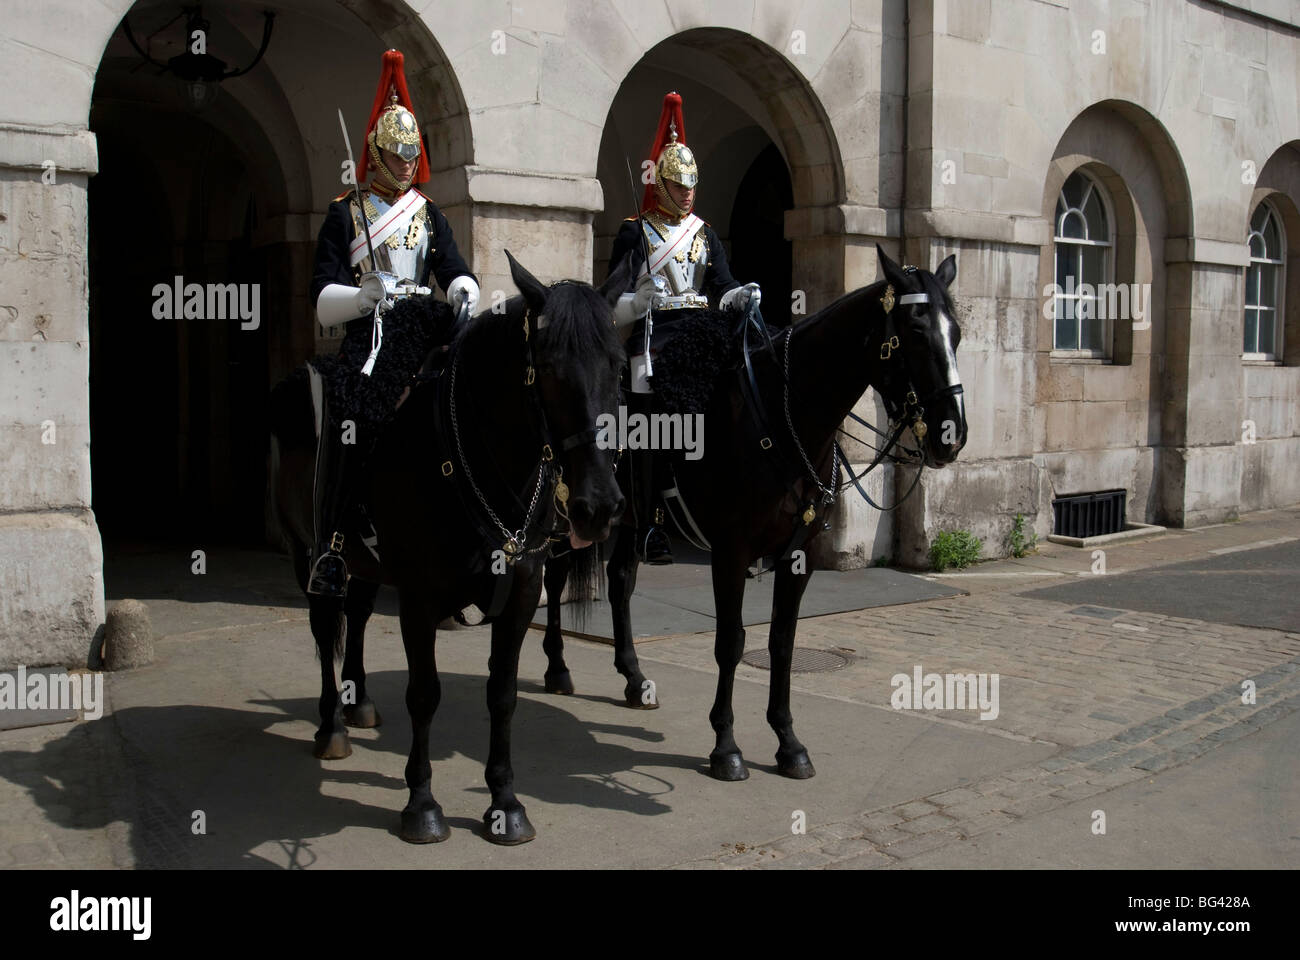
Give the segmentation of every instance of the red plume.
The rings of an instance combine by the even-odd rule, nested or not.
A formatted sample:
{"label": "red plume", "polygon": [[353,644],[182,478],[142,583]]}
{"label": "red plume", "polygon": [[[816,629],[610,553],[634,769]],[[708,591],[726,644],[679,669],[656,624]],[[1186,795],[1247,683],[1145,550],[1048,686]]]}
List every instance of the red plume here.
{"label": "red plume", "polygon": [[[404,58],[402,53],[394,48],[383,53],[381,76],[366,131],[366,140],[377,124],[379,116],[389,104],[391,95],[396,92],[397,102],[411,112],[415,113],[404,75]],[[423,183],[430,178],[429,165],[422,138],[420,149],[420,157],[413,183]],[[367,147],[362,150],[359,170],[357,175],[359,180],[365,179],[369,165],[369,152]]]}
{"label": "red plume", "polygon": [[[686,145],[686,138],[681,96],[674,91],[665,95],[657,129],[648,159],[653,165],[657,163],[660,153],[670,141],[670,124],[675,122],[678,143]],[[656,208],[654,181],[645,186],[643,197],[642,212],[649,212]]]}

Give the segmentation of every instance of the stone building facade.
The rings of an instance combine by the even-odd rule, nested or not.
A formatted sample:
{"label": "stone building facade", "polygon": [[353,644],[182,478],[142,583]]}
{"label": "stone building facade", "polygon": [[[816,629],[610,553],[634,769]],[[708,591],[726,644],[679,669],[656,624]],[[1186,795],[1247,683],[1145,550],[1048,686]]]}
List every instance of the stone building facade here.
{"label": "stone building facade", "polygon": [[[926,474],[898,512],[880,515],[848,496],[820,562],[851,567],[884,555],[919,566],[936,531],[971,528],[996,555],[1017,512],[1042,536],[1051,531],[1053,498],[1074,492],[1125,489],[1130,519],[1192,526],[1300,499],[1300,4],[1290,0],[524,0],[280,0],[266,58],[196,111],[183,84],[144,64],[125,36],[123,16],[153,60],[166,62],[186,41],[175,0],[7,3],[0,42],[0,665],[81,662],[104,613],[103,544],[186,533],[176,564],[227,518],[258,518],[267,388],[326,342],[307,301],[310,256],[327,201],[341,191],[340,108],[359,143],[383,49],[401,48],[435,172],[425,188],[446,212],[486,294],[511,293],[505,248],[542,279],[602,278],[617,222],[633,212],[624,158],[642,158],[665,91],[683,93],[688,137],[702,165],[699,210],[730,246],[736,276],[764,282],[769,319],[787,294],[802,295],[809,313],[876,278],[875,247],[929,268],[953,252],[970,438],[957,464]],[[253,282],[261,292],[261,322],[158,320],[150,291],[177,276],[202,283]],[[239,67],[257,54],[265,3],[227,0],[206,6],[208,51]],[[1133,289],[1138,298],[1105,321],[1080,316],[1080,296],[1051,290],[1073,262],[1073,277]],[[913,478],[886,469],[872,476],[872,494],[892,500]]]}

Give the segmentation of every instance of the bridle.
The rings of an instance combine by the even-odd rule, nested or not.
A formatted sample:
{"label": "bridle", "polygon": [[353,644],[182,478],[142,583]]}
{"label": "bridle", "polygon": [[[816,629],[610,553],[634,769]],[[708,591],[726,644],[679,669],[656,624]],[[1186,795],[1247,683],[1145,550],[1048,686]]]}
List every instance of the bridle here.
{"label": "bridle", "polygon": [[[512,531],[490,503],[475,479],[461,436],[458,417],[456,384],[461,350],[453,351],[446,389],[446,402],[450,431],[435,430],[435,436],[450,436],[452,449],[441,465],[441,474],[456,486],[473,524],[485,543],[497,544],[511,573],[517,560],[548,550],[552,543],[566,539],[572,528],[568,510],[570,490],[563,478],[563,468],[556,458],[556,446],[561,455],[596,441],[599,432],[594,425],[577,431],[554,445],[544,408],[536,387],[536,369],[532,346],[532,331],[545,328],[547,319],[544,313],[535,314],[526,304],[523,323],[524,382],[529,399],[525,406],[540,447],[537,463],[529,474],[533,491],[526,507],[516,495],[514,504],[523,514],[520,526]],[[539,514],[538,507],[543,501],[541,492],[549,486],[555,516],[563,521],[564,526],[547,529],[544,516]],[[463,474],[474,504],[456,479],[457,473]],[[511,577],[498,577],[497,594],[502,592],[502,581]],[[434,409],[442,410],[441,396]]]}
{"label": "bridle", "polygon": [[[839,432],[877,451],[870,465],[855,475],[838,440],[834,444],[835,470],[841,461],[850,481],[858,492],[869,505],[883,513],[898,509],[916,489],[925,465],[923,451],[902,446],[899,442],[902,434],[910,426],[917,441],[923,441],[928,429],[924,419],[926,407],[943,398],[963,394],[963,384],[957,383],[936,388],[919,399],[903,364],[903,376],[906,389],[900,402],[890,390],[878,390],[889,419],[889,430],[882,431],[850,411],[849,417],[884,439],[884,446],[875,448],[839,427]],[[906,493],[890,506],[881,506],[874,501],[860,481],[887,458],[898,465],[916,465],[916,473]],[[888,283],[880,302],[885,313],[878,358],[885,363],[892,363],[895,354],[902,352],[902,340],[896,325],[894,306],[927,305],[932,303],[931,292],[907,293],[896,299],[893,285]],[[921,275],[917,267],[909,265],[902,268],[905,274]],[[901,448],[908,456],[902,459],[892,452],[896,446]],[[873,337],[870,333],[863,340],[864,347],[870,347]],[[787,390],[788,394],[788,357],[789,345],[787,341]],[[899,378],[889,374],[886,379],[891,382]]]}

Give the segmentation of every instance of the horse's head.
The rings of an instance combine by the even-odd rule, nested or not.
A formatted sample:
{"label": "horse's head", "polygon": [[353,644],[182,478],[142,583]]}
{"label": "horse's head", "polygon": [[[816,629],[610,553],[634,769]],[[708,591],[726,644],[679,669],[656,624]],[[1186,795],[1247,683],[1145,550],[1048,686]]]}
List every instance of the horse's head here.
{"label": "horse's head", "polygon": [[565,280],[546,288],[507,252],[512,278],[523,296],[538,393],[563,481],[569,489],[567,508],[571,526],[571,539],[576,547],[606,539],[626,506],[614,475],[614,452],[597,448],[597,418],[602,414],[618,415],[619,379],[624,360],[623,346],[615,333],[610,302],[590,284]]}
{"label": "horse's head", "polygon": [[877,246],[879,261],[894,298],[891,310],[887,295],[881,301],[886,310],[882,343],[868,342],[869,349],[878,349],[883,376],[879,389],[891,418],[909,421],[921,444],[927,466],[940,467],[954,460],[968,438],[963,394],[955,355],[962,332],[953,317],[953,306],[947,290],[956,275],[955,256],[948,256],[934,273],[915,267],[901,268]]}

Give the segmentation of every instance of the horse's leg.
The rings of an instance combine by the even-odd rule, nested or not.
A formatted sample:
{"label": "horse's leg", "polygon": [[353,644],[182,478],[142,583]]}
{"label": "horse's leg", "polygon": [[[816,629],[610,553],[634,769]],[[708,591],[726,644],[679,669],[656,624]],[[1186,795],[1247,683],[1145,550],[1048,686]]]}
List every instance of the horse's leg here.
{"label": "horse's leg", "polygon": [[442,810],[431,793],[431,768],[429,756],[430,725],[440,701],[441,692],[435,657],[436,628],[438,620],[427,588],[399,590],[399,618],[408,667],[406,703],[412,726],[412,744],[405,771],[410,800],[401,814],[401,838],[412,843],[440,842],[448,838],[449,832]]}
{"label": "horse's leg", "polygon": [[629,707],[640,709],[658,709],[659,701],[656,685],[642,674],[634,645],[630,615],[630,603],[635,587],[639,562],[635,550],[635,537],[633,528],[625,527],[619,530],[607,569],[608,586],[613,625],[616,669],[626,678],[625,701]]}
{"label": "horse's leg", "polygon": [[563,657],[563,637],[561,631],[561,597],[567,581],[571,564],[570,553],[566,552],[558,556],[552,556],[546,561],[544,582],[547,595],[547,626],[542,646],[549,662],[544,677],[545,692],[568,695],[575,693],[572,678]]}
{"label": "horse's leg", "polygon": [[309,596],[309,622],[317,647],[321,671],[321,693],[318,706],[321,723],[315,735],[313,753],[317,758],[330,760],[347,758],[351,750],[341,711],[341,703],[335,675],[335,659],[344,626],[342,602],[336,598]]}
{"label": "horse's leg", "polygon": [[767,720],[778,736],[779,746],[776,756],[778,770],[782,775],[796,779],[808,779],[816,774],[805,748],[795,735],[790,707],[790,681],[792,657],[801,599],[810,577],[810,572],[794,573],[790,563],[779,563],[775,577],[772,619],[769,634],[769,650],[771,665]]}
{"label": "horse's leg", "polygon": [[[379,584],[352,578],[343,608],[347,622],[345,655],[341,673],[347,701],[342,710],[343,721],[348,727],[371,728],[379,726],[382,721],[374,702],[367,694],[364,664],[364,636],[366,624],[373,611],[375,598],[379,588]],[[353,687],[348,690],[349,682]]]}
{"label": "horse's leg", "polygon": [[[540,585],[534,580],[532,584],[516,584],[514,593],[502,614],[493,622],[487,691],[487,703],[490,715],[490,744],[485,776],[491,795],[491,804],[484,815],[485,837],[496,844],[517,845],[534,839],[536,834],[513,790],[513,774],[510,757],[512,720],[517,702],[517,674],[521,646],[530,621],[529,611],[534,609]],[[533,603],[525,604],[520,597],[532,590]]]}
{"label": "horse's leg", "polygon": [[720,670],[715,701],[709,716],[716,738],[715,748],[710,755],[710,773],[714,778],[725,781],[747,780],[749,774],[733,734],[734,717],[732,703],[735,670],[744,650],[744,632],[742,620],[742,603],[748,564],[739,550],[722,551],[715,547],[712,557],[712,574],[716,619],[715,658]]}

